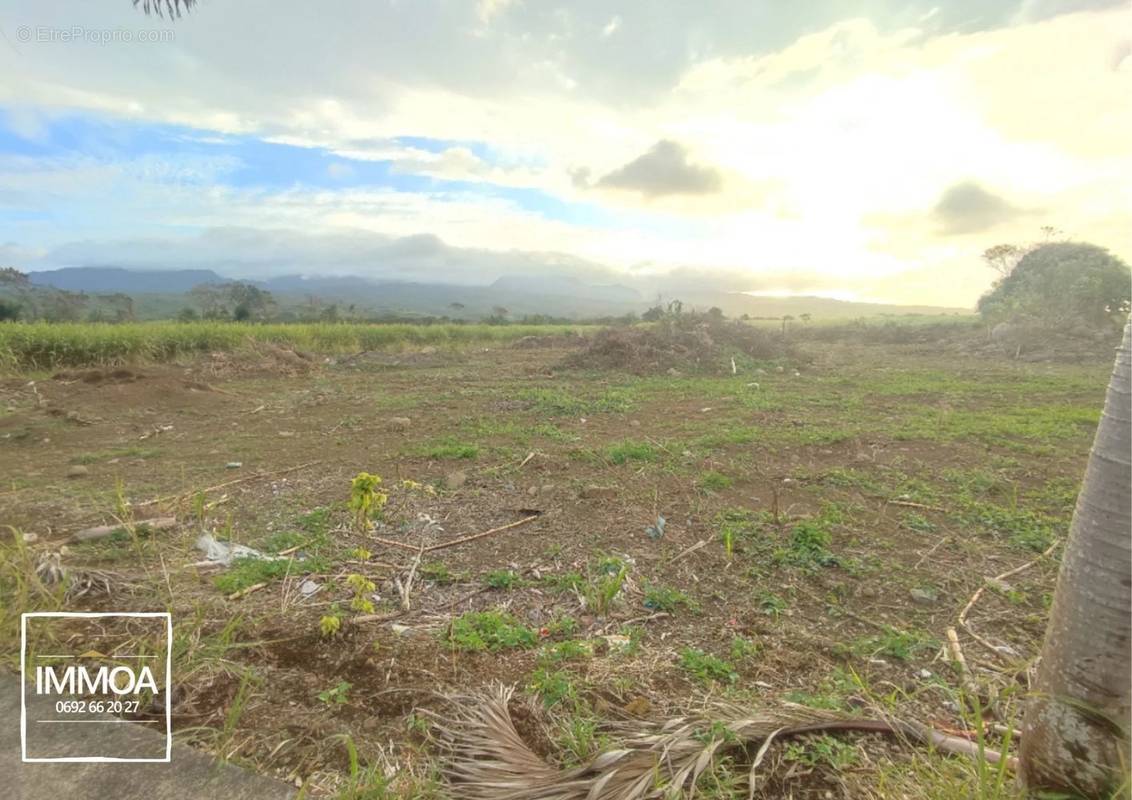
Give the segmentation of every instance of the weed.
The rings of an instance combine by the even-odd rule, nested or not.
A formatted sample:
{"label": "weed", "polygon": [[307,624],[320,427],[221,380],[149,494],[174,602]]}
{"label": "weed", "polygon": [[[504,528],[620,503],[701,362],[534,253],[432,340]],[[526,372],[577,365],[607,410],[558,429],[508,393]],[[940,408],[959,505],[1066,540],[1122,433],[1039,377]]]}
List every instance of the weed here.
{"label": "weed", "polygon": [[532,675],[528,688],[540,696],[545,706],[552,707],[568,701],[573,704],[577,699],[577,690],[569,674],[561,670],[552,670],[545,667],[539,667]]}
{"label": "weed", "polygon": [[730,657],[732,661],[738,663],[753,658],[758,654],[759,648],[758,644],[751,640],[741,636],[735,636],[732,640],[730,648]]}
{"label": "weed", "polygon": [[626,580],[628,573],[627,565],[614,559],[617,565],[616,572],[611,572],[608,567],[599,566],[598,575],[583,586],[582,592],[586,607],[596,615],[603,616],[610,611]]}
{"label": "weed", "polygon": [[576,571],[557,574],[551,573],[542,576],[541,583],[552,590],[559,591],[569,591],[581,588],[586,583],[585,577]]}
{"label": "weed", "polygon": [[495,570],[488,573],[483,582],[490,588],[509,591],[521,585],[522,581],[519,575],[510,570]]}
{"label": "weed", "polygon": [[260,583],[267,583],[294,574],[300,570],[304,572],[319,571],[327,567],[327,562],[323,559],[311,557],[297,564],[292,558],[271,560],[252,558],[236,559],[226,572],[214,578],[214,585],[225,594],[231,594]]}
{"label": "weed", "polygon": [[432,581],[439,584],[447,584],[455,581],[455,577],[447,565],[443,562],[428,562],[421,565],[418,571],[422,578]]}
{"label": "weed", "polygon": [[321,616],[319,623],[319,628],[321,636],[325,638],[332,638],[337,635],[341,627],[342,623],[341,617],[335,613]]}
{"label": "weed", "polygon": [[479,453],[479,447],[473,444],[459,441],[453,437],[449,436],[433,442],[425,446],[422,452],[426,457],[435,460],[445,460],[476,459]]}
{"label": "weed", "polygon": [[738,675],[731,663],[697,648],[687,647],[682,650],[680,656],[680,664],[683,669],[691,674],[695,679],[704,684],[715,682],[733,683],[738,679]]}
{"label": "weed", "polygon": [[787,601],[780,596],[766,590],[761,590],[756,595],[756,601],[760,610],[763,613],[776,619],[784,613],[788,607]]}
{"label": "weed", "polygon": [[886,656],[900,660],[908,660],[916,653],[923,650],[938,646],[937,642],[926,635],[916,632],[901,631],[891,628],[887,628],[884,633],[876,636],[860,638],[854,641],[852,650],[857,656],[865,657]]}
{"label": "weed", "polygon": [[588,657],[592,655],[592,650],[587,643],[574,640],[566,640],[545,648],[540,655],[540,661],[551,663]]}
{"label": "weed", "polygon": [[732,478],[722,473],[715,471],[706,471],[700,474],[697,483],[701,489],[711,492],[716,492],[726,490],[732,486],[734,482]]}
{"label": "weed", "polygon": [[808,737],[805,741],[794,742],[787,745],[783,757],[787,761],[794,762],[810,768],[825,766],[838,771],[846,769],[857,763],[858,757],[856,749],[852,745],[826,734]]}
{"label": "weed", "polygon": [[779,563],[797,567],[806,571],[812,571],[818,567],[824,567],[838,564],[837,559],[828,549],[832,538],[828,526],[821,520],[806,520],[794,525],[787,547],[776,549],[775,560]]}
{"label": "weed", "polygon": [[345,705],[349,700],[349,692],[353,685],[346,681],[342,681],[334,686],[318,693],[317,698],[325,704],[333,706],[338,706]]}
{"label": "weed", "polygon": [[651,462],[659,459],[659,450],[650,443],[628,440],[624,440],[608,446],[605,451],[606,458],[614,464],[620,465],[632,461]]}
{"label": "weed", "polygon": [[644,606],[648,609],[671,613],[682,607],[694,611],[698,610],[698,605],[683,592],[672,588],[650,585],[646,583],[644,589]]}
{"label": "weed", "polygon": [[504,612],[494,611],[468,612],[450,622],[446,635],[448,642],[454,649],[477,652],[486,650],[495,651],[503,649],[533,647],[537,641],[537,635],[535,631],[521,624],[512,616]]}

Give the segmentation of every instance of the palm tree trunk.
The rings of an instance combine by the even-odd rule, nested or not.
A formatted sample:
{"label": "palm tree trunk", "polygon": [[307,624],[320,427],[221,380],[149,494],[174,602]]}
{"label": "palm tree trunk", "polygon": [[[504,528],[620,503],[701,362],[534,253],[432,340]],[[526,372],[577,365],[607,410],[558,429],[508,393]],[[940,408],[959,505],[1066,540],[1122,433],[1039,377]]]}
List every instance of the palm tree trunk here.
{"label": "palm tree trunk", "polygon": [[1130,375],[1132,320],[1128,321],[1124,333],[1068,537],[1046,635],[1034,693],[1027,704],[1020,746],[1020,778],[1025,787],[1103,797],[1127,775],[1132,685],[1132,471],[1132,379]]}

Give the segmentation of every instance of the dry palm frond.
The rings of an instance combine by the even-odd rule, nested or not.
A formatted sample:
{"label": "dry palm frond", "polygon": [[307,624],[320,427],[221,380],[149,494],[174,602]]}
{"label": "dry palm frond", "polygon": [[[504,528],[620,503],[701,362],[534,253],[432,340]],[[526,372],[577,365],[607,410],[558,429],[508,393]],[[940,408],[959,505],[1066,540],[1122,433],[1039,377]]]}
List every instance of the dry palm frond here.
{"label": "dry palm frond", "polygon": [[55,551],[48,551],[40,554],[35,569],[36,576],[45,588],[65,586],[64,597],[68,600],[73,600],[86,595],[112,594],[114,585],[122,582],[121,577],[115,573],[95,569],[69,568],[62,562],[63,553]]}
{"label": "dry palm frond", "polygon": [[[895,734],[951,752],[974,753],[972,742],[941,734],[917,723],[849,718],[833,712],[794,705],[756,712],[734,706],[718,705],[710,716],[680,717],[662,723],[626,722],[611,726],[611,732],[620,738],[622,747],[603,753],[581,767],[563,770],[547,763],[531,750],[516,730],[507,707],[515,690],[499,686],[482,695],[449,697],[456,710],[446,718],[428,712],[449,755],[444,770],[460,797],[474,800],[638,800],[674,796],[694,786],[698,779],[722,753],[749,758],[749,798],[754,796],[758,768],[774,740],[817,731],[862,731]],[[997,760],[999,754],[984,750],[987,761]]]}
{"label": "dry palm frond", "polygon": [[133,4],[136,8],[140,3],[145,14],[156,13],[159,17],[163,17],[164,13],[168,13],[170,19],[181,17],[181,7],[188,11],[194,6],[197,0],[133,0]]}

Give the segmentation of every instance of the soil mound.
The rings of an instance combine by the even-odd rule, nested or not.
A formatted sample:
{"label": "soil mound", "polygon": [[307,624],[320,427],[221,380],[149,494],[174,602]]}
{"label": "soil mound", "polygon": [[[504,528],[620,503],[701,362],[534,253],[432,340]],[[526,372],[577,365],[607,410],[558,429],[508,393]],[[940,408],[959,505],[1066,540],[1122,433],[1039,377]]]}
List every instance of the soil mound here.
{"label": "soil mound", "polygon": [[776,332],[759,329],[747,324],[710,315],[682,314],[647,325],[608,328],[599,332],[585,348],[565,359],[563,367],[575,368],[621,370],[640,375],[670,372],[724,374],[732,372],[732,361],[767,360],[792,356],[791,346]]}
{"label": "soil mound", "polygon": [[241,376],[294,376],[305,375],[316,369],[318,365],[312,356],[297,350],[268,342],[255,342],[246,347],[234,352],[212,352],[204,361],[199,370],[200,374],[209,378],[225,378]]}

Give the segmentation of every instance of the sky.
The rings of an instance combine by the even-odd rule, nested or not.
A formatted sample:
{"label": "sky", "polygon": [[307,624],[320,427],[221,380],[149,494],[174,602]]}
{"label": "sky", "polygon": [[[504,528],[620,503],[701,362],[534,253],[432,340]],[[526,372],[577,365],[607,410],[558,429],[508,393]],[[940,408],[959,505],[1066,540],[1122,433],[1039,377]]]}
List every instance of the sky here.
{"label": "sky", "polygon": [[0,265],[32,270],[93,264],[145,268],[211,268],[237,278],[296,272],[484,284],[515,268],[604,282],[822,296],[883,302],[971,307],[996,276],[979,258],[991,244],[1039,241],[1044,225],[1132,260],[1132,4],[1098,0],[808,1],[574,0],[340,0],[334,3],[203,1],[178,19],[145,15],[128,0],[0,0]]}

